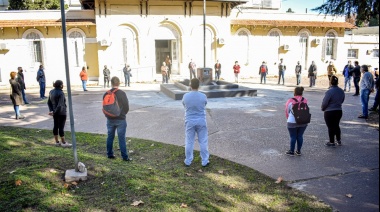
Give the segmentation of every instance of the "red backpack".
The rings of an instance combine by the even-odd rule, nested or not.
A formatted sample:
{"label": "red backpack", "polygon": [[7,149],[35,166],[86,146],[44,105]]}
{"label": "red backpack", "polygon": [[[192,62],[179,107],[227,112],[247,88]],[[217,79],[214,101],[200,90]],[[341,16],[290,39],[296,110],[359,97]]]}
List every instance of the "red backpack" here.
{"label": "red backpack", "polygon": [[112,91],[111,90],[107,91],[103,99],[103,104],[102,102],[103,108],[102,110],[106,117],[113,118],[117,117],[120,115],[121,111],[121,109],[118,103],[118,101],[115,93],[119,90],[117,89],[116,89]]}
{"label": "red backpack", "polygon": [[266,73],[266,71],[267,71],[265,66],[263,64],[261,67],[261,73]]}

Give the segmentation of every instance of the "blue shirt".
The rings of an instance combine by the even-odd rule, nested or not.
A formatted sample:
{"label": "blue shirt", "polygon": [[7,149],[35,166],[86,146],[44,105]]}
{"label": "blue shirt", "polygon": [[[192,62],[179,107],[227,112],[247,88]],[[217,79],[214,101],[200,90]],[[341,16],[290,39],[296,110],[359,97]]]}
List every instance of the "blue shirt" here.
{"label": "blue shirt", "polygon": [[184,105],[185,111],[185,122],[192,121],[206,120],[206,109],[207,99],[206,95],[200,92],[196,91],[192,91],[188,93],[187,93],[183,96],[182,103]]}
{"label": "blue shirt", "polygon": [[43,69],[39,69],[37,73],[37,81],[40,83],[45,83],[46,81],[44,71]]}

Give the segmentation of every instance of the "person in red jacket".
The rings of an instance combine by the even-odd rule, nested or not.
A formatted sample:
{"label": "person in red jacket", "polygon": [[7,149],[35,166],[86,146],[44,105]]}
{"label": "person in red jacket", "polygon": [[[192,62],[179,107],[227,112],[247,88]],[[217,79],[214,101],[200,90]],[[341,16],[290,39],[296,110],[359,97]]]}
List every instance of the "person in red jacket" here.
{"label": "person in red jacket", "polygon": [[82,82],[82,86],[84,91],[87,91],[86,84],[87,84],[88,76],[87,72],[86,67],[85,68],[83,65],[82,70],[80,73],[80,77]]}
{"label": "person in red jacket", "polygon": [[239,66],[238,61],[235,61],[235,65],[233,67],[234,72],[235,76],[235,82],[238,83],[239,79],[238,74],[239,76],[240,70],[240,64]]}

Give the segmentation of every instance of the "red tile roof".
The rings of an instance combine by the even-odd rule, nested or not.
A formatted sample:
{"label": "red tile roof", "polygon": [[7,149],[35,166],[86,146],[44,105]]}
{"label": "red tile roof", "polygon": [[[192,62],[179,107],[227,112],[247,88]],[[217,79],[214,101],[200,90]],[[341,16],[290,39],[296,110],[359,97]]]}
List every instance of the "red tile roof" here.
{"label": "red tile roof", "polygon": [[282,20],[254,20],[234,19],[236,20],[231,20],[231,24],[234,25],[240,25],[257,26],[261,26],[282,27],[288,26],[301,27],[315,27],[342,28],[350,29],[357,28],[356,26],[350,23],[346,22],[340,22],[318,21],[304,21]]}
{"label": "red tile roof", "polygon": [[[60,19],[58,20],[0,20],[0,28],[11,27],[28,27],[49,26],[61,26],[61,21]],[[67,19],[66,21],[66,25],[69,26],[87,26],[96,25],[95,20],[96,19]]]}

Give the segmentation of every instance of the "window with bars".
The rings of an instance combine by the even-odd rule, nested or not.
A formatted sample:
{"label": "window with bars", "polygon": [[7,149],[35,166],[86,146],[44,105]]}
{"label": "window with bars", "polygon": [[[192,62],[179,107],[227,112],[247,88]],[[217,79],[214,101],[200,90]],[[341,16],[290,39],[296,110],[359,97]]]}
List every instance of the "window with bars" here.
{"label": "window with bars", "polygon": [[26,37],[26,39],[31,40],[29,43],[30,49],[31,61],[32,65],[35,63],[42,63],[42,53],[40,37],[37,33],[33,32],[30,32]]}
{"label": "window with bars", "polygon": [[348,49],[347,56],[347,58],[352,58],[357,59],[358,57],[358,49]]}
{"label": "window with bars", "polygon": [[71,63],[78,67],[79,67],[82,62],[81,58],[83,57],[83,49],[79,48],[82,46],[83,46],[83,37],[81,33],[77,31],[74,31],[69,34],[69,38],[71,42],[69,45],[70,45],[70,53],[69,51]]}
{"label": "window with bars", "polygon": [[379,58],[379,49],[373,49],[372,53],[372,57],[377,58]]}
{"label": "window with bars", "polygon": [[248,33],[244,30],[243,30],[238,33],[240,46],[241,54],[241,60],[246,64],[250,63],[249,62],[249,38]]}
{"label": "window with bars", "polygon": [[335,45],[334,47],[335,34],[332,32],[331,32],[327,34],[326,47],[326,55],[332,56],[334,53],[334,49]]}

